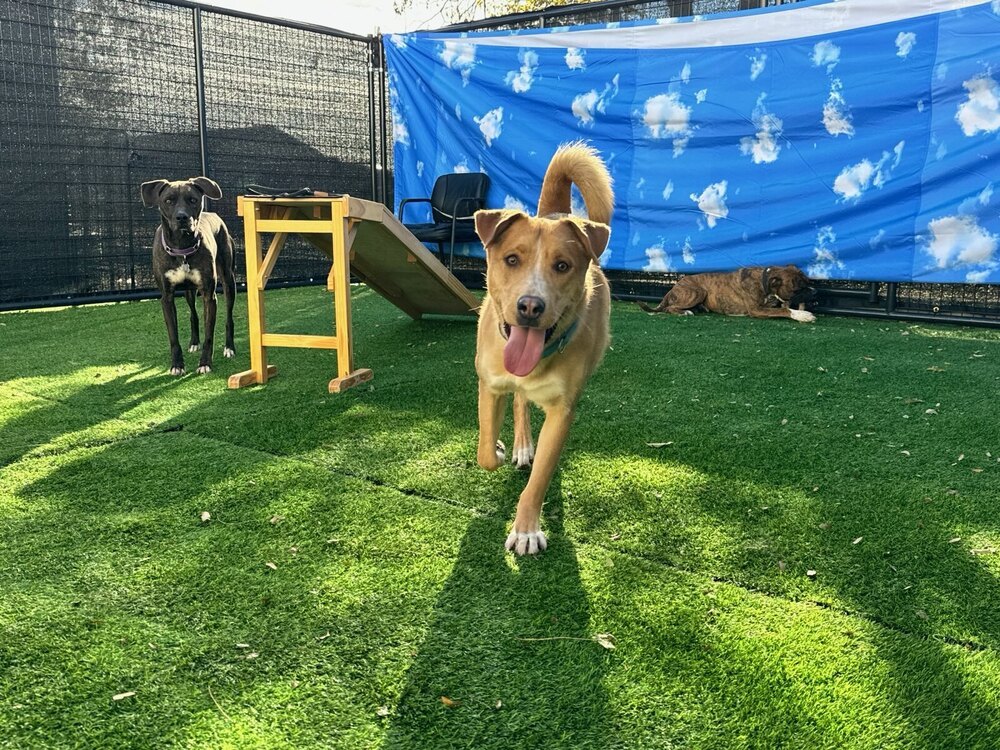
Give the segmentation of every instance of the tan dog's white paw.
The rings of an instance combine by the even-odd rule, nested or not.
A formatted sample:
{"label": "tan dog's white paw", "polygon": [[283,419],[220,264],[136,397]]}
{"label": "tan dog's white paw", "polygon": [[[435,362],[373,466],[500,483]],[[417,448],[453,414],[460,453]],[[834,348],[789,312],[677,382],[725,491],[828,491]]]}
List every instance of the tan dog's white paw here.
{"label": "tan dog's white paw", "polygon": [[226,347],[223,351],[223,355],[227,358],[231,358],[235,357],[235,352],[233,349]]}
{"label": "tan dog's white paw", "polygon": [[212,369],[211,366],[206,365],[202,365],[197,368],[197,374],[205,374],[210,373]]}
{"label": "tan dog's white paw", "polygon": [[534,446],[532,442],[528,441],[526,445],[520,445],[515,444],[512,457],[512,462],[516,468],[521,469],[530,468],[535,454]]}
{"label": "tan dog's white paw", "polygon": [[792,319],[800,322],[807,323],[815,322],[816,318],[814,314],[808,311],[802,310],[790,309],[789,313]]}
{"label": "tan dog's white paw", "polygon": [[192,353],[200,350],[200,344],[190,344],[189,347],[188,351]]}
{"label": "tan dog's white paw", "polygon": [[518,532],[512,530],[509,535],[505,543],[505,548],[516,553],[518,555],[528,554],[533,555],[545,550],[547,546],[547,541],[545,535],[540,530],[531,532]]}
{"label": "tan dog's white paw", "polygon": [[688,309],[683,311],[683,315],[689,316],[693,316],[695,314],[692,310]]}

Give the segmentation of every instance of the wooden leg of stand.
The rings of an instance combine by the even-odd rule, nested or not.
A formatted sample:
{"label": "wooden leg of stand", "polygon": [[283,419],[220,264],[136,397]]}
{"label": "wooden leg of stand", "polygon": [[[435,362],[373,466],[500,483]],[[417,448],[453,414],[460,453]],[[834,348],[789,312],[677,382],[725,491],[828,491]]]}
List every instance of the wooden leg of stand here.
{"label": "wooden leg of stand", "polygon": [[262,342],[262,337],[265,327],[263,289],[258,288],[257,281],[263,259],[256,221],[258,208],[256,204],[251,204],[246,209],[244,221],[247,269],[247,290],[249,347],[251,364],[251,369],[231,376],[228,380],[228,388],[239,388],[251,385],[267,383],[268,379],[276,374],[276,369],[267,364],[267,352]]}
{"label": "wooden leg of stand", "polygon": [[334,293],[335,331],[337,346],[338,376],[329,382],[329,391],[336,394],[373,378],[371,369],[353,369],[352,325],[351,315],[349,238],[354,234],[350,232],[344,211],[346,203],[336,200],[332,205],[331,217],[332,249],[332,266],[331,270],[332,284],[328,284]]}

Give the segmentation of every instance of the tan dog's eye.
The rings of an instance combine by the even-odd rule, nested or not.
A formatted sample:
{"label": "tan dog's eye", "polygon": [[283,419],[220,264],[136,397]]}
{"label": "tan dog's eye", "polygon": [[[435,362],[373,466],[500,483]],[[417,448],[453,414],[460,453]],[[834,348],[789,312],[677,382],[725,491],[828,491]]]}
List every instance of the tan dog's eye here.
{"label": "tan dog's eye", "polygon": [[558,261],[554,266],[554,270],[560,273],[564,273],[570,270],[570,265],[565,261]]}
{"label": "tan dog's eye", "polygon": [[509,266],[517,266],[519,263],[519,259],[517,255],[512,254],[505,257],[505,263]]}

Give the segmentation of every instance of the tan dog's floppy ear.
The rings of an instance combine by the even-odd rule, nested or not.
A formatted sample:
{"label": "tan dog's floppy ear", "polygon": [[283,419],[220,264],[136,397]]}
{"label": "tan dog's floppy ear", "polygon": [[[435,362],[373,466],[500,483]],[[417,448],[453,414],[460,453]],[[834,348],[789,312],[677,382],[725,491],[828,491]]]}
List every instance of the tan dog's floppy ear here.
{"label": "tan dog's floppy ear", "polygon": [[140,193],[144,207],[148,208],[156,206],[158,198],[163,189],[169,184],[167,180],[161,179],[150,181],[141,184]]}
{"label": "tan dog's floppy ear", "polygon": [[190,182],[200,189],[207,198],[214,200],[218,200],[222,197],[222,193],[220,187],[215,181],[203,176],[191,178]]}
{"label": "tan dog's floppy ear", "polygon": [[505,210],[477,210],[474,215],[476,231],[485,248],[497,241],[502,234],[518,219],[527,217],[522,212]]}
{"label": "tan dog's floppy ear", "polygon": [[579,222],[570,219],[566,219],[573,228],[585,249],[587,249],[595,262],[599,262],[600,255],[604,252],[610,237],[610,227],[602,223],[586,220]]}

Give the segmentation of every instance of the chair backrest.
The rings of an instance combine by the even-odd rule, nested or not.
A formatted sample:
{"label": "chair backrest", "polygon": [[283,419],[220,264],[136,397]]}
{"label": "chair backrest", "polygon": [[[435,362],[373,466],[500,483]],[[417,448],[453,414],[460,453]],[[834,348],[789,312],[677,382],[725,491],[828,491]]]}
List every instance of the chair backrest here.
{"label": "chair backrest", "polygon": [[[484,200],[489,186],[489,179],[486,174],[477,173],[454,173],[442,175],[437,178],[432,191],[431,202],[434,222],[450,222],[455,213],[456,204],[460,199],[469,197]],[[470,215],[475,208],[466,203],[460,207],[461,215]]]}

